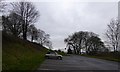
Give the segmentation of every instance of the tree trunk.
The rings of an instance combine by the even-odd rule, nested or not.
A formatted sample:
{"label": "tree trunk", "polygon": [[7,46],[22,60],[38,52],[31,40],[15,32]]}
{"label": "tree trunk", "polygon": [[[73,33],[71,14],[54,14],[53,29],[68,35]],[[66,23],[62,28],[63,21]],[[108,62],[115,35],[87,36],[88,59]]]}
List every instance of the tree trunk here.
{"label": "tree trunk", "polygon": [[33,36],[31,34],[31,42],[33,42]]}
{"label": "tree trunk", "polygon": [[27,40],[26,34],[27,33],[23,32],[23,39],[26,40]]}

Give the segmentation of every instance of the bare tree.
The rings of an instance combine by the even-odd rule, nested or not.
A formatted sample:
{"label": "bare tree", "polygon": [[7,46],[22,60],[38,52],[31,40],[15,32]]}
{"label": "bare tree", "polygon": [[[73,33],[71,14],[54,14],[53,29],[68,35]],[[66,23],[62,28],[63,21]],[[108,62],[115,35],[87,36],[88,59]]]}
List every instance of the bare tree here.
{"label": "bare tree", "polygon": [[52,42],[49,40],[48,39],[45,43],[46,46],[50,49],[54,48],[52,46]]}
{"label": "bare tree", "polygon": [[50,40],[50,35],[45,33],[43,30],[38,29],[38,42],[42,45],[44,45],[50,48],[52,48],[52,42]]}
{"label": "bare tree", "polygon": [[38,41],[41,45],[45,45],[44,44],[46,40],[46,36],[45,38],[46,33],[42,30],[38,29]]}
{"label": "bare tree", "polygon": [[65,38],[64,41],[66,43],[66,47],[69,48],[71,48],[72,47],[75,54],[77,54],[77,41],[76,43],[77,40],[75,38],[71,40],[72,36],[69,35],[68,38]]}
{"label": "bare tree", "polygon": [[115,20],[116,19],[112,20],[111,19],[109,26],[108,24],[108,29],[106,33],[107,39],[108,37],[109,42],[113,48],[115,50],[113,51],[118,51],[118,50],[120,43],[120,24],[117,19]]}
{"label": "bare tree", "polygon": [[31,24],[28,28],[28,36],[31,36],[31,40],[33,43],[33,40],[37,40],[38,36],[38,31],[36,27],[32,24],[32,26]]}
{"label": "bare tree", "polygon": [[0,12],[4,12],[5,8],[5,6],[8,5],[4,3],[6,2],[2,2],[5,0],[0,0]]}
{"label": "bare tree", "polygon": [[103,51],[103,49],[106,49],[103,42],[102,42],[100,38],[96,36],[94,36],[90,37],[87,41],[87,47],[88,45],[87,52],[89,54],[93,54],[91,55],[96,54]]}
{"label": "bare tree", "polygon": [[34,5],[30,2],[14,2],[16,3],[11,3],[13,8],[13,10],[12,11],[21,16],[23,20],[22,22],[23,22],[22,26],[23,38],[24,39],[26,40],[27,38],[28,26],[31,24],[35,23],[38,17],[39,17],[39,13],[36,9]]}

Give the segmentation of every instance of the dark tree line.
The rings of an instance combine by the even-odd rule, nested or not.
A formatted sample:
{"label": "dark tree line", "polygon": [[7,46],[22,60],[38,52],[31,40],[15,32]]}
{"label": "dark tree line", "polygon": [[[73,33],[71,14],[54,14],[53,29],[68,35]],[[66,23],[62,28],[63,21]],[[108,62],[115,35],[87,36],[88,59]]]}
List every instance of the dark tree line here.
{"label": "dark tree line", "polygon": [[22,25],[21,18],[22,20],[21,16],[20,16],[15,13],[12,13],[8,16],[2,16],[2,20],[3,30],[4,31],[10,34],[10,33],[16,36],[17,36],[21,35],[19,34],[22,33]]}
{"label": "dark tree line", "polygon": [[50,35],[45,33],[43,30],[39,29],[36,28],[34,24],[37,20],[39,16],[39,13],[35,7],[31,2],[14,2],[16,3],[11,3],[12,8],[9,15],[5,16],[5,15],[2,16],[2,20],[3,32],[5,32],[9,34],[11,34],[17,37],[19,37],[25,40],[27,40],[27,38],[31,39],[32,43],[34,41],[36,41],[42,45],[44,45],[50,48],[52,48],[52,42],[50,40]]}
{"label": "dark tree line", "polygon": [[67,38],[63,41],[67,44],[68,48],[72,48],[74,53],[77,54],[81,54],[82,52],[83,51],[84,51],[88,54],[97,54],[97,53],[105,51],[105,49],[108,49],[106,48],[105,48],[104,44],[98,36],[98,35],[92,32],[88,32],[80,31],[79,32],[75,32],[75,33],[69,36],[67,37],[69,38]]}
{"label": "dark tree line", "polygon": [[[85,53],[90,54],[95,54],[103,52],[113,51],[115,52],[120,51],[120,23],[119,23],[120,21],[117,19],[112,19],[108,25],[107,31],[106,31],[105,35],[106,35],[108,39],[107,43],[104,44],[98,36],[98,35],[92,32],[81,31],[73,33],[73,34],[68,36],[64,41],[67,45],[68,49],[68,52],[70,52],[70,50],[74,50],[72,52],[76,54],[81,54],[82,51],[85,51]],[[110,47],[105,47],[108,45]]]}

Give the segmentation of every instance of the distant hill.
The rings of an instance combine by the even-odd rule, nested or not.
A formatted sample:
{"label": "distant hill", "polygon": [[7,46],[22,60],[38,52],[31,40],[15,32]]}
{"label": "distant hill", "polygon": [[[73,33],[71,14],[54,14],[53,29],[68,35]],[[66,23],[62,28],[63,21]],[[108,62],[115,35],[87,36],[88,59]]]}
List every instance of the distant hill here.
{"label": "distant hill", "polygon": [[5,70],[35,70],[44,60],[44,56],[47,51],[48,50],[44,47],[36,43],[34,43],[27,41],[21,39],[7,34],[5,33],[3,33],[2,36],[2,68],[3,72]]}

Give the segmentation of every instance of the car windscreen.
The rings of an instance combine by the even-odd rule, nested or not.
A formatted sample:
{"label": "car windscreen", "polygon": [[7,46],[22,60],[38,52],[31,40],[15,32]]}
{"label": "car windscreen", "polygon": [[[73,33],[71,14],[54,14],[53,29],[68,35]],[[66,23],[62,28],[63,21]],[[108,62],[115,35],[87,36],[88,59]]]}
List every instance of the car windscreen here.
{"label": "car windscreen", "polygon": [[50,52],[47,52],[47,54],[50,54]]}
{"label": "car windscreen", "polygon": [[47,52],[47,54],[58,54],[55,52]]}

